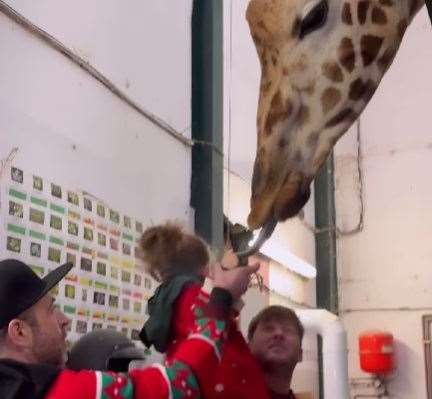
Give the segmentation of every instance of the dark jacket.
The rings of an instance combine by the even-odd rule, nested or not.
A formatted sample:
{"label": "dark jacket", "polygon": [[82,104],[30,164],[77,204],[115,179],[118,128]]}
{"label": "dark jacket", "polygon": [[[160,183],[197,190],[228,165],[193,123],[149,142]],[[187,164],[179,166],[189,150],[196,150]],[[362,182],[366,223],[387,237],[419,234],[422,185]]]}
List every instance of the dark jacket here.
{"label": "dark jacket", "polygon": [[0,399],[39,399],[43,398],[60,372],[58,368],[49,365],[29,364],[20,363],[12,360],[4,359],[0,359]]}

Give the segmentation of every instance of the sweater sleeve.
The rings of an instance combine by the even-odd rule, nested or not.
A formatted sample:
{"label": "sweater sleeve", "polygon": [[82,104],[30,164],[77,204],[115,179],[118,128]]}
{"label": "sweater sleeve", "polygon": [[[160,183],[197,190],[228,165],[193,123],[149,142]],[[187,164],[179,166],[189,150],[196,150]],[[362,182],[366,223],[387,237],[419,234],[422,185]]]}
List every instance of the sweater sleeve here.
{"label": "sweater sleeve", "polygon": [[201,318],[197,316],[189,338],[180,344],[165,366],[155,365],[142,369],[133,370],[126,375],[112,373],[88,371],[76,372],[66,370],[60,373],[47,395],[45,399],[74,399],[78,397],[84,399],[165,399],[200,398],[199,382],[209,378],[214,374],[219,362],[226,338],[227,320],[209,317],[203,314]]}

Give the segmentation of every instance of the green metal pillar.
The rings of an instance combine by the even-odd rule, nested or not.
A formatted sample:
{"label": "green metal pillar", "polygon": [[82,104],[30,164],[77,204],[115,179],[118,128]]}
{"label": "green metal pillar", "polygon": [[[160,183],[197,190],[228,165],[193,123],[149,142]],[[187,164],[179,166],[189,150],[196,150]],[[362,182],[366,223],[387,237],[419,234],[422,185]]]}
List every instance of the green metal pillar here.
{"label": "green metal pillar", "polygon": [[[338,289],[337,266],[336,229],[335,196],[334,198],[334,163],[333,153],[323,166],[317,175],[314,182],[315,202],[315,223],[317,232],[315,237],[316,249],[316,264],[317,268],[316,287],[317,308],[323,308],[328,310],[333,313],[338,314]],[[318,336],[319,383],[320,389],[320,399],[323,399],[322,339]]]}
{"label": "green metal pillar", "polygon": [[192,137],[196,142],[192,151],[192,166],[191,205],[195,210],[195,231],[215,248],[222,248],[223,244],[223,0],[195,0],[193,5],[192,26]]}

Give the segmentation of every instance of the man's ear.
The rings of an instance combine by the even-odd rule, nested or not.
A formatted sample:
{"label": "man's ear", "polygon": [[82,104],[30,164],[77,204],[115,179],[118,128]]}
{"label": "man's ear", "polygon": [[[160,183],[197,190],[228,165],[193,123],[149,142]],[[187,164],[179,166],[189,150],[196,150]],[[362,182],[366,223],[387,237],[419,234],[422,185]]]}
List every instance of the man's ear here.
{"label": "man's ear", "polygon": [[18,319],[14,319],[9,322],[7,332],[9,341],[15,346],[22,347],[31,347],[33,340],[33,335],[31,327],[26,321]]}

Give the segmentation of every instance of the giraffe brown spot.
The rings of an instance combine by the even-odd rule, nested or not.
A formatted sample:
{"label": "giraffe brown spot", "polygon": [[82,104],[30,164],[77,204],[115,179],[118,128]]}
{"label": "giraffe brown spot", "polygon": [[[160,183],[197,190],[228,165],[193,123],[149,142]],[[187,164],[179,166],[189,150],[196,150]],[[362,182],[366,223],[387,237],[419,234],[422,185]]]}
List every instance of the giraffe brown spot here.
{"label": "giraffe brown spot", "polygon": [[349,91],[349,98],[354,101],[357,101],[363,98],[367,100],[372,96],[376,89],[376,84],[370,79],[364,82],[360,77],[351,83]]}
{"label": "giraffe brown spot", "polygon": [[350,108],[346,108],[341,111],[335,116],[328,121],[325,126],[327,128],[331,128],[336,126],[344,122],[350,121],[354,120],[355,116],[355,115],[354,111]]}
{"label": "giraffe brown spot", "polygon": [[304,88],[304,93],[306,93],[308,95],[313,95],[315,91],[315,82],[312,82]]}
{"label": "giraffe brown spot", "polygon": [[393,0],[379,0],[379,3],[384,6],[391,7],[394,5]]}
{"label": "giraffe brown spot", "polygon": [[294,161],[296,164],[300,164],[303,160],[303,156],[302,155],[301,150],[296,150],[294,157]]}
{"label": "giraffe brown spot", "polygon": [[330,81],[335,82],[342,82],[344,78],[342,69],[341,68],[337,63],[333,62],[327,62],[322,65],[322,72]]}
{"label": "giraffe brown spot", "polygon": [[268,29],[265,24],[263,20],[260,20],[257,25],[257,26],[263,30],[263,31],[268,32]]}
{"label": "giraffe brown spot", "polygon": [[278,147],[281,149],[285,148],[285,147],[287,143],[285,139],[283,138],[281,138],[278,142]]}
{"label": "giraffe brown spot", "polygon": [[252,38],[256,46],[261,46],[262,42],[260,38],[256,35],[252,35]]}
{"label": "giraffe brown spot", "polygon": [[263,180],[262,178],[263,176],[264,163],[265,151],[263,147],[261,147],[257,154],[254,165],[253,169],[252,184],[252,197],[255,198],[259,188]]}
{"label": "giraffe brown spot", "polygon": [[377,62],[381,72],[385,72],[388,68],[393,60],[395,56],[397,51],[393,48],[388,48],[380,58],[379,58]]}
{"label": "giraffe brown spot", "polygon": [[278,91],[273,97],[271,104],[270,110],[267,116],[265,127],[265,132],[268,137],[272,133],[272,129],[275,124],[280,121],[288,118],[292,111],[292,104],[288,98],[285,103],[282,100],[280,91]]}
{"label": "giraffe brown spot", "polygon": [[268,81],[266,82],[262,82],[260,88],[261,90],[264,94],[268,92],[271,86],[272,81]]}
{"label": "giraffe brown spot", "polygon": [[310,111],[308,107],[302,104],[302,105],[300,108],[298,116],[298,123],[301,125],[303,125],[307,123],[310,119]]}
{"label": "giraffe brown spot", "polygon": [[317,132],[313,132],[307,137],[306,141],[306,145],[311,148],[315,148],[317,144],[319,139],[319,135]]}
{"label": "giraffe brown spot", "polygon": [[342,96],[339,90],[335,88],[331,87],[326,89],[323,93],[321,97],[321,101],[322,107],[324,114],[326,114],[334,109],[334,108],[340,101]]}
{"label": "giraffe brown spot", "polygon": [[365,24],[367,16],[367,13],[370,5],[370,1],[368,0],[361,0],[363,1],[359,1],[357,7],[358,21],[361,25]]}
{"label": "giraffe brown spot", "polygon": [[271,58],[271,59],[274,66],[278,65],[277,64],[277,59],[273,54]]}
{"label": "giraffe brown spot", "polygon": [[291,36],[295,38],[299,36],[300,31],[301,27],[301,20],[300,18],[296,18],[294,22],[293,27],[291,32]]}
{"label": "giraffe brown spot", "polygon": [[372,22],[375,24],[379,25],[383,25],[387,24],[388,21],[386,13],[380,8],[375,6],[372,11]]}
{"label": "giraffe brown spot", "polygon": [[411,0],[409,13],[409,17],[411,18],[413,17],[415,13],[418,8],[418,0]]}
{"label": "giraffe brown spot", "polygon": [[347,37],[344,37],[341,41],[340,45],[339,46],[338,53],[340,62],[345,69],[349,72],[353,72],[355,65],[355,57],[356,59],[353,43],[351,39]]}
{"label": "giraffe brown spot", "polygon": [[406,19],[403,19],[399,21],[398,26],[398,34],[401,39],[402,39],[405,33],[408,26],[408,23]]}
{"label": "giraffe brown spot", "polygon": [[361,54],[364,66],[368,66],[372,64],[372,63],[377,57],[383,43],[383,38],[373,35],[363,35],[360,42],[361,44]]}
{"label": "giraffe brown spot", "polygon": [[350,3],[345,2],[342,11],[342,22],[348,25],[352,25],[353,23],[351,11],[351,7]]}

